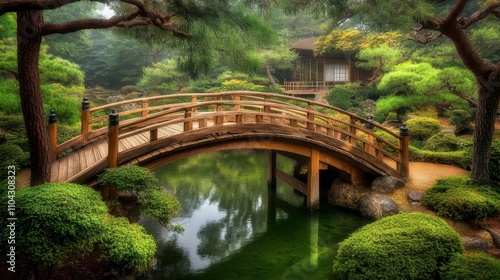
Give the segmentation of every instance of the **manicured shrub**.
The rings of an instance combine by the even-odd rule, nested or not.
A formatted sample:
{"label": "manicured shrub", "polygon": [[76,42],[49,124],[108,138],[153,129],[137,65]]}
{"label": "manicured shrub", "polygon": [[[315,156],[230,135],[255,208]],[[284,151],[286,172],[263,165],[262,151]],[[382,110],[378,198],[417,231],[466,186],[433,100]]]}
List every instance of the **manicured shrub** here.
{"label": "manicured shrub", "polygon": [[152,172],[145,168],[134,165],[130,165],[124,167],[108,169],[102,174],[101,179],[104,184],[114,184],[118,190],[124,191],[128,192],[137,204],[132,203],[129,213],[131,215],[138,213],[143,215],[152,217],[157,219],[160,224],[166,228],[182,233],[182,227],[177,225],[171,227],[169,224],[172,218],[177,215],[180,208],[180,203],[176,197],[166,193],[157,185],[158,181]]}
{"label": "manicured shrub", "polygon": [[441,132],[436,134],[431,137],[425,142],[424,149],[436,152],[446,152],[455,151],[459,150],[462,146],[461,140],[452,133]]}
{"label": "manicured shrub", "polygon": [[104,171],[100,178],[103,184],[112,184],[116,186],[118,190],[122,190],[130,192],[137,197],[141,191],[157,188],[156,184],[159,183],[157,179],[151,171],[145,168],[139,166],[133,165],[117,168],[109,168]]}
{"label": "manicured shrub", "polygon": [[444,266],[441,271],[441,280],[454,280],[458,279],[465,280],[483,280],[500,279],[500,260],[495,259],[490,256],[483,253],[477,253],[473,254],[457,254],[452,257],[450,263]]}
{"label": "manicured shrub", "polygon": [[147,234],[142,226],[135,224],[131,224],[124,218],[114,218],[109,220],[106,226],[106,231],[107,233],[100,247],[103,252],[103,257],[106,259],[113,260],[113,262],[121,267],[138,271],[143,271],[150,267],[152,261],[156,250],[156,244],[153,236]]}
{"label": "manicured shrub", "polygon": [[337,85],[331,89],[329,93],[326,97],[329,104],[333,106],[341,108],[346,110],[357,104],[360,100],[357,96],[360,86],[360,83],[349,83],[341,85]]}
{"label": "manicured shrub", "polygon": [[449,119],[452,124],[455,125],[455,134],[458,135],[471,134],[473,131],[471,122],[473,121],[473,117],[472,116],[468,111],[464,110],[454,110],[450,112],[450,114]]}
{"label": "manicured shrub", "polygon": [[500,195],[488,186],[476,186],[472,184],[472,180],[467,177],[450,177],[443,179],[437,180],[436,184],[425,191],[422,201],[423,205],[433,210],[437,211],[438,215],[451,218],[459,221],[466,220],[480,220],[492,216],[500,211]]}
{"label": "manicured shrub", "polygon": [[180,208],[180,203],[178,199],[174,196],[165,192],[157,190],[151,190],[145,192],[141,194],[139,198],[142,202],[140,206],[140,213],[144,216],[148,216],[156,218],[160,224],[166,228],[168,228],[170,222],[173,216],[177,215]]}
{"label": "manicured shrub", "polygon": [[425,141],[435,134],[441,131],[442,127],[438,121],[434,119],[426,117],[416,117],[418,118],[409,119],[406,123],[408,127],[411,140]]}
{"label": "manicured shrub", "polygon": [[62,183],[51,183],[19,190],[16,194],[16,248],[21,255],[29,256],[30,260],[39,265],[48,266],[55,264],[68,254],[72,252],[78,252],[83,255],[92,251],[95,245],[102,239],[105,228],[103,223],[107,215],[107,207],[102,201],[99,193],[87,187],[74,184]]}
{"label": "manicured shrub", "polygon": [[402,213],[384,218],[365,226],[354,233],[347,239],[340,243],[336,259],[333,265],[334,279],[386,279],[390,280],[397,279],[436,279],[439,274],[439,269],[448,262],[453,255],[464,251],[460,236],[443,219],[420,213]]}
{"label": "manicured shrub", "polygon": [[[73,264],[80,259],[74,259],[75,252],[82,260],[91,252],[97,249],[101,252],[103,259],[123,267],[135,270],[144,270],[152,260],[156,247],[153,237],[146,234],[143,228],[136,224],[129,224],[126,220],[113,218],[108,215],[108,210],[99,193],[86,186],[66,183],[48,183],[33,187],[23,189],[16,191],[16,254],[28,257],[30,262],[37,268],[49,267],[55,265]],[[2,237],[7,238],[9,228],[4,227]],[[0,201],[5,206],[7,196],[1,196]],[[2,220],[7,221],[7,210],[2,215]],[[73,255],[72,259],[68,260],[69,255]]]}
{"label": "manicured shrub", "polygon": [[412,146],[410,146],[410,161],[423,162],[429,162],[445,164],[457,166],[465,168],[464,161],[466,157],[466,151],[460,150],[461,151],[441,152],[437,152],[425,150],[422,150]]}

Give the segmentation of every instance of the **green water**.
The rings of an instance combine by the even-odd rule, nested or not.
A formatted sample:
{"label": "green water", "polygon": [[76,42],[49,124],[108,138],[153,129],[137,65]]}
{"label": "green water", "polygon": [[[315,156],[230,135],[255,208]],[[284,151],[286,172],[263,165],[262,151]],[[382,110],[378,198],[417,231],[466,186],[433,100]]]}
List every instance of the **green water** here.
{"label": "green water", "polygon": [[[311,214],[305,206],[304,197],[298,195],[288,186],[278,181],[276,197],[268,193],[267,183],[267,163],[268,155],[266,151],[233,151],[204,154],[187,158],[154,170],[157,177],[165,187],[166,191],[175,194],[181,202],[182,208],[178,218],[174,222],[182,225],[186,231],[181,235],[169,232],[153,220],[143,219],[141,223],[157,242],[157,263],[143,279],[263,279],[331,279],[331,268],[338,244],[351,233],[370,221],[353,213],[330,207],[323,202],[319,213]],[[291,173],[294,162],[278,156],[278,168]]]}

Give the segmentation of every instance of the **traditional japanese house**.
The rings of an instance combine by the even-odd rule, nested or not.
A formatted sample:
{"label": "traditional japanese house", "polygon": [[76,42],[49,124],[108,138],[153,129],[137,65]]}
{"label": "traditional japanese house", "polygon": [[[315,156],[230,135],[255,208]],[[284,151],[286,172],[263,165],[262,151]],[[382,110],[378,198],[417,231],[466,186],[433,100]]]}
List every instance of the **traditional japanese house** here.
{"label": "traditional japanese house", "polygon": [[299,60],[295,62],[292,81],[285,81],[285,92],[292,94],[311,94],[326,93],[336,84],[357,81],[368,81],[373,75],[373,71],[357,68],[355,65],[355,53],[343,53],[342,51],[327,53],[322,55],[314,56],[314,44],[319,37],[313,37],[301,40],[292,43],[291,48],[299,54]]}

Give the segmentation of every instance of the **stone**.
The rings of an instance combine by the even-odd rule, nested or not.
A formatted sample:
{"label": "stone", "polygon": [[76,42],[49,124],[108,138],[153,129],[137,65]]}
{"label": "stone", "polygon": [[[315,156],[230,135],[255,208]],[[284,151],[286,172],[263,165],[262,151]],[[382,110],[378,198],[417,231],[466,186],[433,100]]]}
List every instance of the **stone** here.
{"label": "stone", "polygon": [[332,184],[328,193],[328,200],[329,204],[339,207],[348,209],[353,210],[357,210],[359,197],[359,192],[354,186],[339,179],[337,179],[332,182]]}
{"label": "stone", "polygon": [[411,191],[407,193],[407,196],[410,202],[421,202],[424,192],[422,191]]}
{"label": "stone", "polygon": [[480,238],[474,237],[462,237],[462,242],[466,250],[471,251],[478,251],[485,252],[489,250],[491,246],[488,242]]}
{"label": "stone", "polygon": [[395,202],[389,197],[373,193],[369,193],[362,195],[360,199],[359,198],[358,209],[362,215],[368,216],[373,218],[378,219],[395,214],[399,213],[399,208],[396,202]]}
{"label": "stone", "polygon": [[493,242],[493,243],[496,247],[500,248],[500,229],[489,228],[485,228],[486,231],[491,235]]}
{"label": "stone", "polygon": [[398,178],[391,176],[381,176],[383,177],[378,177],[373,180],[371,184],[371,189],[374,191],[388,194],[392,194],[397,189],[404,187],[405,184],[404,181]]}

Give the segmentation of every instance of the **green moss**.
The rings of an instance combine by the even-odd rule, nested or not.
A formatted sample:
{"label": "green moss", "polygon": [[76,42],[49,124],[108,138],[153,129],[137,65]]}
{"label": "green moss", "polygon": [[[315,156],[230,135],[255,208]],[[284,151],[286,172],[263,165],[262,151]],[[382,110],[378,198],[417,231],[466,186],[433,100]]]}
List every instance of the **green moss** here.
{"label": "green moss", "polygon": [[338,249],[337,258],[334,262],[333,269],[335,279],[427,279],[436,279],[440,268],[447,263],[453,255],[464,251],[460,237],[443,219],[420,213],[402,213],[381,219],[358,230],[340,244]]}
{"label": "green moss", "polygon": [[472,180],[467,177],[451,177],[444,179],[438,180],[436,184],[430,188],[426,190],[422,201],[423,205],[433,210],[437,211],[438,215],[451,218],[457,220],[477,220],[484,219],[493,215],[500,211],[500,195],[491,188],[487,186],[476,186],[472,184]]}
{"label": "green moss", "polygon": [[449,264],[443,267],[441,273],[441,280],[454,280],[458,279],[465,280],[483,280],[500,279],[500,260],[495,259],[483,253],[478,253],[469,255],[459,254],[453,256]]}

